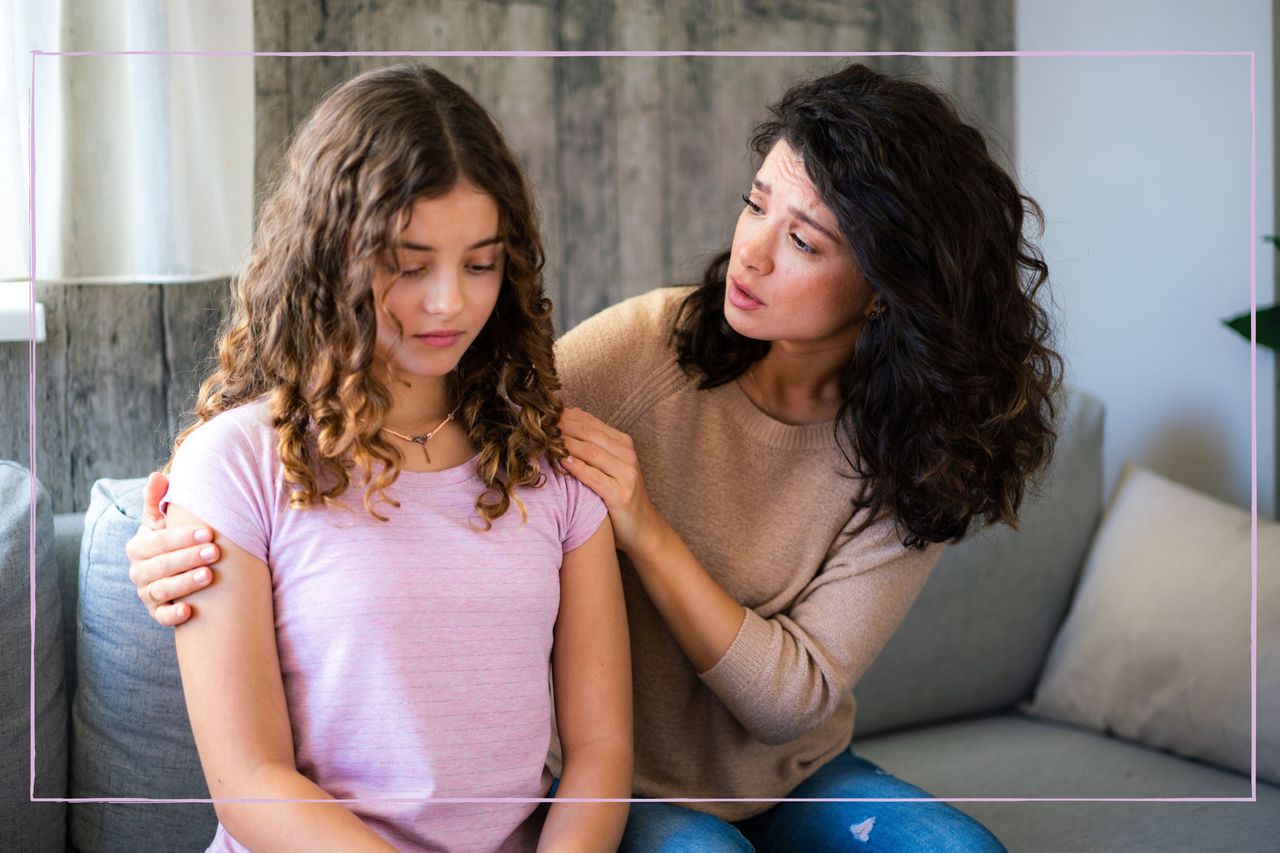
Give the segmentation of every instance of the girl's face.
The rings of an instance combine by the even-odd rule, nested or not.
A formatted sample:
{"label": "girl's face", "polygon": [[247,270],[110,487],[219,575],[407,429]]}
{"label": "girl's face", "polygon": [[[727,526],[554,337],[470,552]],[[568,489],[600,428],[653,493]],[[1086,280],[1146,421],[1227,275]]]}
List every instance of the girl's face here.
{"label": "girl's face", "polygon": [[850,249],[840,235],[835,215],[820,199],[800,158],[784,140],[777,142],[757,172],[735,230],[728,269],[724,310],[727,322],[741,334],[752,339],[850,347],[877,302]]}
{"label": "girl's face", "polygon": [[499,211],[494,198],[462,179],[444,196],[416,201],[395,250],[402,271],[397,275],[385,270],[375,282],[375,298],[384,300],[377,321],[377,358],[394,366],[398,372],[412,376],[443,377],[455,368],[462,355],[482,329],[496,304],[503,278],[504,250],[499,234]]}

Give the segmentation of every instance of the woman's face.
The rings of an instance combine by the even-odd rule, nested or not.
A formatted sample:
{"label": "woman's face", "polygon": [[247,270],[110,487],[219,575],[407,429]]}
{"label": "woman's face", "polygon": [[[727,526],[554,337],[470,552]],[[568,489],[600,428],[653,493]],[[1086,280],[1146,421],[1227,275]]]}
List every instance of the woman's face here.
{"label": "woman's face", "polygon": [[464,352],[483,328],[497,301],[503,278],[504,250],[499,234],[499,211],[494,198],[462,180],[443,196],[416,201],[395,250],[401,269],[398,275],[385,270],[375,282],[375,297],[384,300],[377,321],[377,356],[404,374],[440,378],[454,369]]}
{"label": "woman's face", "polygon": [[851,250],[840,235],[835,215],[820,199],[800,158],[784,140],[777,141],[757,172],[735,230],[729,263],[724,309],[727,322],[739,333],[752,339],[830,346],[852,346],[867,316],[875,306],[875,299]]}

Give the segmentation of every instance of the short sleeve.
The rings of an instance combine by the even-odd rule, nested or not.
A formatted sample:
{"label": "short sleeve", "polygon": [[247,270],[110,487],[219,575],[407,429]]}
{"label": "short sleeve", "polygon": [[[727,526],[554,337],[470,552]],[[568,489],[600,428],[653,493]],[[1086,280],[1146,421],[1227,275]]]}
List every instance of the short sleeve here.
{"label": "short sleeve", "polygon": [[562,527],[562,551],[566,553],[575,549],[585,543],[599,528],[607,515],[607,509],[601,498],[571,475],[557,475],[562,481],[565,504],[564,509],[564,523]]}
{"label": "short sleeve", "polygon": [[243,412],[232,410],[218,415],[189,434],[175,453],[169,475],[169,488],[161,503],[162,512],[170,504],[175,504],[192,513],[243,549],[264,562],[268,561],[274,491],[273,458],[268,425],[258,423]]}

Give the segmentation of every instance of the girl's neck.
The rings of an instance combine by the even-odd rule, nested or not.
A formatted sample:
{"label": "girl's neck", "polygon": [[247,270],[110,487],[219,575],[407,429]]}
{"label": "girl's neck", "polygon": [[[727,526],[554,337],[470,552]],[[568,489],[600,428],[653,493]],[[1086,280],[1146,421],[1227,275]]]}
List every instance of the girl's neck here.
{"label": "girl's neck", "polygon": [[[402,471],[421,472],[449,469],[463,464],[474,455],[475,451],[457,417],[445,423],[448,416],[456,410],[443,377],[408,376],[387,381],[392,403],[383,423],[384,428],[401,435],[383,435],[402,452]],[[402,437],[422,436],[428,433],[432,434],[425,443],[419,444]]]}
{"label": "girl's neck", "polygon": [[454,408],[444,377],[401,376],[388,380],[388,387],[391,398],[391,405],[384,419],[385,426],[398,432],[409,434],[421,434],[432,429],[447,417]]}

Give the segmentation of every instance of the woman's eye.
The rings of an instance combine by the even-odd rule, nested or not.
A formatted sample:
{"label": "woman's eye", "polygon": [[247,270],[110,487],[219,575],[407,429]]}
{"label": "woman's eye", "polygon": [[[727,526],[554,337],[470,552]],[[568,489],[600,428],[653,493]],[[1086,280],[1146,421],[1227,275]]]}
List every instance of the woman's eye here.
{"label": "woman's eye", "polygon": [[475,274],[482,274],[494,271],[496,268],[496,263],[490,263],[492,264],[485,265],[475,264],[469,265],[468,269]]}
{"label": "woman's eye", "polygon": [[425,268],[414,268],[400,271],[400,278],[415,278],[422,274],[425,270]]}
{"label": "woman's eye", "polygon": [[746,193],[742,197],[743,202],[752,213],[757,214],[763,213],[763,209],[758,205],[753,202]]}
{"label": "woman's eye", "polygon": [[807,254],[813,254],[815,249],[800,238],[795,233],[791,233],[789,236],[797,249]]}

